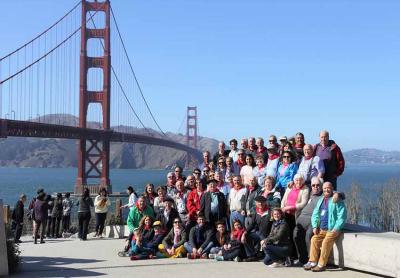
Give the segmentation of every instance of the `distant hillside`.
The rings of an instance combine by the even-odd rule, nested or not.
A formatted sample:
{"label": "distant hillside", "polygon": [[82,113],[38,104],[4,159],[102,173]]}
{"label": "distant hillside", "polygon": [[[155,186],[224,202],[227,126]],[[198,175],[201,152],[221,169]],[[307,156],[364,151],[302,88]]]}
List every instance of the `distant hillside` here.
{"label": "distant hillside", "polygon": [[[0,167],[35,167],[44,168],[49,167],[53,168],[72,167],[77,167],[77,140],[27,138],[11,137],[6,139],[0,139]],[[110,166],[113,168],[140,168],[157,169],[164,168],[168,165],[184,165],[186,160],[186,153],[169,148],[158,146],[124,143],[111,143],[110,156],[111,154]],[[77,118],[72,116],[48,115],[40,118],[40,122],[45,122],[59,124],[73,125],[77,122]],[[218,141],[210,138],[200,137],[198,144],[201,150],[212,150],[213,152],[217,149]],[[115,130],[124,131],[129,130],[141,134],[147,134],[148,131],[138,128],[119,126],[117,127],[111,127]],[[166,133],[168,137],[175,141],[184,143],[186,137],[181,134]],[[88,126],[95,129],[100,124],[92,122]]]}
{"label": "distant hillside", "polygon": [[345,159],[347,163],[352,164],[400,164],[400,151],[384,151],[376,149],[367,149],[358,149],[349,151],[344,153]]}

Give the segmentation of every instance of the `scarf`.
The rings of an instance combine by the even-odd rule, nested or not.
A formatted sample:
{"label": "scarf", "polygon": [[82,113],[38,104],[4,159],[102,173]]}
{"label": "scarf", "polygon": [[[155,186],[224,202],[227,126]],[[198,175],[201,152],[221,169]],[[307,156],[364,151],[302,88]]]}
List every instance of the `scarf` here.
{"label": "scarf", "polygon": [[181,239],[181,234],[182,230],[179,228],[175,228],[174,226],[174,245],[177,245],[178,243]]}
{"label": "scarf", "polygon": [[279,154],[271,154],[273,155],[269,155],[269,160],[273,160],[279,157]]}
{"label": "scarf", "polygon": [[267,210],[268,212],[268,207],[266,204],[264,207],[260,209],[257,207],[256,208],[256,213],[261,216],[263,216],[263,215]]}
{"label": "scarf", "polygon": [[142,213],[143,213],[143,212],[146,207],[146,205],[145,202],[143,206],[141,210],[139,206],[139,201],[137,201],[135,205],[139,212]]}
{"label": "scarf", "polygon": [[251,193],[254,189],[255,191],[255,189],[257,185],[249,184],[248,187],[248,188]]}
{"label": "scarf", "polygon": [[245,231],[245,230],[242,226],[242,228],[236,230],[232,230],[231,234],[231,238],[234,240],[236,240],[240,241],[242,236]]}

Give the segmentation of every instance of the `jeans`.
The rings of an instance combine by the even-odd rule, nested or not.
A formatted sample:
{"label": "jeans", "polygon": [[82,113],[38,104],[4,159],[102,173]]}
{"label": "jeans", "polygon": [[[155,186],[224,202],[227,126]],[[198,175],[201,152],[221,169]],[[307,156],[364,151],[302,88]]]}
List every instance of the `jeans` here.
{"label": "jeans", "polygon": [[65,232],[69,232],[70,226],[70,215],[64,215],[62,219],[62,231]]}
{"label": "jeans", "polygon": [[96,213],[96,229],[95,227],[96,234],[101,235],[103,232],[105,222],[107,214],[108,213]]}
{"label": "jeans", "polygon": [[60,225],[61,221],[61,217],[52,217],[51,234],[52,237],[57,237],[61,236],[59,234]]}
{"label": "jeans", "polygon": [[[213,242],[212,241],[208,243],[206,247],[202,250],[201,255],[209,253],[209,252],[213,246]],[[190,242],[186,242],[184,243],[185,251],[186,249],[187,253],[191,253],[193,252],[193,248],[194,248],[191,244]]]}
{"label": "jeans", "polygon": [[89,212],[79,212],[78,214],[79,230],[78,237],[81,239],[86,240],[87,238],[88,228],[91,216],[90,210]]}
{"label": "jeans", "polygon": [[270,244],[272,245],[267,245],[264,249],[265,256],[264,260],[264,264],[268,265],[274,262],[281,261],[285,261],[286,257],[290,254],[290,248],[287,246],[282,246],[274,245]]}
{"label": "jeans", "polygon": [[259,249],[258,247],[261,240],[262,239],[258,232],[249,232],[246,238],[246,243],[244,244],[244,248],[247,256],[250,257],[254,257],[257,253],[257,249]]}

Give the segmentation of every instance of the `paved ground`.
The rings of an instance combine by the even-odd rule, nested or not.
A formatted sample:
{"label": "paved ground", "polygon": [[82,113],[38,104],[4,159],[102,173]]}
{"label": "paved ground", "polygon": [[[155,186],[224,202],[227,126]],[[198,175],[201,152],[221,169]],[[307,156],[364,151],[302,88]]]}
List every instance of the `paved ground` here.
{"label": "paved ground", "polygon": [[128,258],[117,257],[117,253],[123,244],[123,240],[105,239],[90,239],[86,241],[81,241],[74,239],[65,239],[49,240],[44,244],[33,245],[32,239],[25,237],[21,245],[23,263],[20,272],[15,277],[70,277],[101,276],[108,275],[114,277],[124,277],[131,275],[144,278],[149,275],[158,275],[155,277],[205,277],[209,278],[216,277],[224,278],[229,277],[264,277],[344,277],[373,277],[375,276],[349,270],[330,270],[323,273],[313,273],[307,272],[300,268],[289,268],[269,269],[260,262],[248,263],[224,262],[217,262],[213,260],[164,259],[131,262]]}

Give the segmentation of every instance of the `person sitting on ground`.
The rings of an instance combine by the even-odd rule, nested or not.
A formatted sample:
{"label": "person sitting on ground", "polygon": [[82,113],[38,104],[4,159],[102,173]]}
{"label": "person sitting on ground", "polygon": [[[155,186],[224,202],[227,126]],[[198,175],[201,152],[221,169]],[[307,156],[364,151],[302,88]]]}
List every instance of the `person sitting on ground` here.
{"label": "person sitting on ground", "polygon": [[187,252],[187,258],[189,259],[208,258],[208,254],[213,246],[213,237],[214,233],[213,228],[209,227],[204,215],[199,214],[197,220],[197,225],[191,228],[189,235],[189,241],[185,242],[184,246]]}
{"label": "person sitting on ground", "polygon": [[173,228],[169,232],[162,242],[158,247],[160,253],[156,257],[179,258],[183,258],[186,253],[184,245],[187,239],[187,234],[184,227],[183,228],[182,222],[179,218],[175,218],[173,222]]}
{"label": "person sitting on ground", "polygon": [[347,213],[345,203],[341,200],[335,203],[332,196],[333,190],[333,186],[331,182],[325,182],[323,185],[323,196],[319,199],[313,212],[311,222],[313,229],[313,233],[314,235],[311,240],[310,254],[308,263],[304,267],[305,270],[311,270],[314,272],[320,272],[326,270],[326,265],[334,243],[340,235],[346,221]]}
{"label": "person sitting on ground", "polygon": [[155,221],[152,226],[152,232],[149,237],[145,238],[145,235],[142,233],[143,240],[140,251],[133,255],[131,255],[131,260],[135,260],[152,259],[156,258],[156,252],[158,251],[158,247],[161,243],[163,239],[164,235],[163,229],[162,229],[160,221]]}
{"label": "person sitting on ground", "polygon": [[156,214],[156,220],[160,221],[162,223],[162,227],[166,230],[170,230],[173,226],[173,220],[176,218],[180,218],[178,211],[174,208],[174,201],[171,197],[167,197],[164,201],[164,206],[163,208],[159,210],[158,214]]}
{"label": "person sitting on ground", "polygon": [[223,246],[222,250],[222,254],[215,257],[216,261],[230,261],[232,260],[238,262],[242,261],[245,256],[244,244],[246,235],[246,231],[239,220],[235,219],[233,222],[233,228],[230,235],[230,239],[228,244]]}
{"label": "person sitting on ground", "polygon": [[217,221],[215,225],[216,225],[217,232],[215,233],[214,240],[214,245],[211,249],[209,255],[209,259],[215,259],[217,255],[218,256],[222,256],[222,249],[227,247],[230,240],[230,235],[226,230],[225,222],[223,221]]}
{"label": "person sitting on ground", "polygon": [[282,217],[282,212],[280,208],[274,208],[272,214],[274,219],[270,234],[265,239],[261,240],[261,246],[263,249],[265,254],[264,263],[266,265],[269,267],[277,267],[284,266],[285,259],[289,256],[291,247],[290,243],[289,234],[289,227],[285,221]]}
{"label": "person sitting on ground", "polygon": [[151,217],[146,215],[140,221],[139,226],[138,228],[134,230],[134,232],[133,236],[131,240],[131,247],[129,253],[131,257],[131,261],[132,260],[138,259],[136,257],[132,258],[132,256],[138,255],[139,254],[146,253],[146,251],[144,247],[147,243],[154,235],[154,231],[152,227],[152,221]]}

